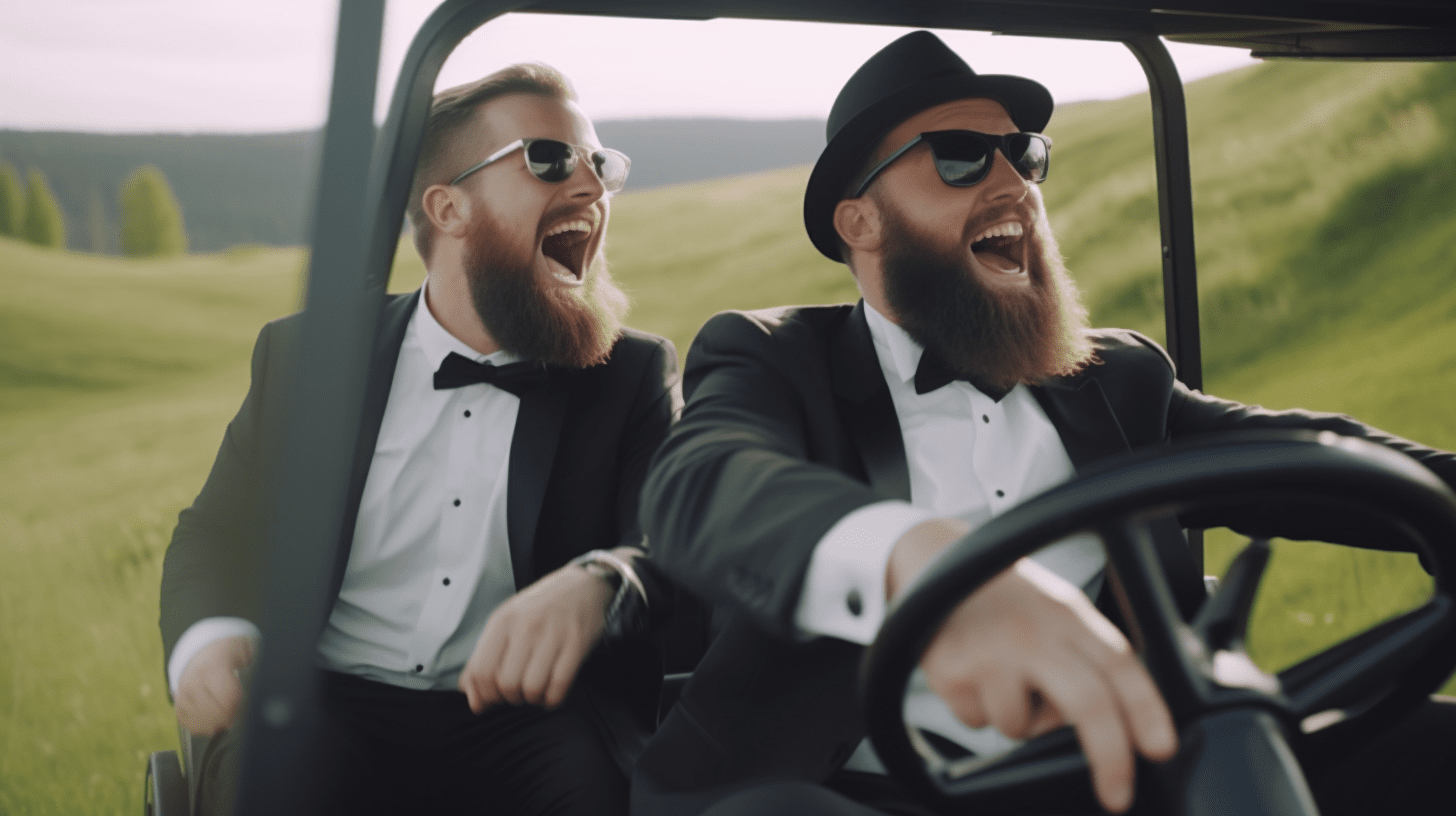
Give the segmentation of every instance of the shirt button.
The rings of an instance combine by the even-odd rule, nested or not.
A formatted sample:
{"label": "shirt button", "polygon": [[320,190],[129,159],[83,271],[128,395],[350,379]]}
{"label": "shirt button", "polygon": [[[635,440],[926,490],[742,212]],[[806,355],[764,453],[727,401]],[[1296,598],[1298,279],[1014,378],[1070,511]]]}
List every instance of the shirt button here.
{"label": "shirt button", "polygon": [[453,505],[457,507],[461,505],[461,500],[457,498],[453,501]]}
{"label": "shirt button", "polygon": [[445,577],[442,582],[444,586],[449,586],[451,582],[449,578]]}
{"label": "shirt button", "polygon": [[989,423],[989,416],[983,414],[983,422],[985,423]]}
{"label": "shirt button", "polygon": [[996,496],[999,498],[1004,498],[1005,494],[1003,490],[996,490]]}
{"label": "shirt button", "polygon": [[471,417],[471,411],[467,409],[463,413],[464,417],[468,418]]}
{"label": "shirt button", "polygon": [[421,664],[417,664],[414,669],[416,673],[421,673],[423,670],[423,665]]}
{"label": "shirt button", "polygon": [[863,599],[858,589],[851,589],[847,595],[845,600],[847,609],[852,616],[857,617],[861,615],[863,610]]}

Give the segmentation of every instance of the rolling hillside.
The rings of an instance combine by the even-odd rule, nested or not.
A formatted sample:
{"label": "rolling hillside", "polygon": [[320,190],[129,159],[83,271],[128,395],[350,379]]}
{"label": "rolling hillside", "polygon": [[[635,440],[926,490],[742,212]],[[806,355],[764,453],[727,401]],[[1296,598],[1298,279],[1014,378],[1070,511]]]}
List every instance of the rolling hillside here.
{"label": "rolling hillside", "polygon": [[[23,177],[32,166],[47,174],[67,223],[68,248],[118,254],[118,193],[126,177],[140,165],[154,164],[165,172],[183,211],[193,251],[210,252],[241,244],[300,245],[308,241],[306,222],[318,165],[321,131],[250,134],[119,134],[0,130],[0,158],[16,166]],[[602,142],[626,153],[634,160],[627,190],[638,190],[779,168],[815,159],[823,144],[824,122],[806,119],[765,121],[705,117],[691,118],[599,121],[595,124]]]}
{"label": "rolling hillside", "polygon": [[[177,514],[201,485],[225,424],[245,392],[250,345],[260,323],[295,309],[303,250],[256,248],[144,264],[0,242],[0,587],[0,813],[61,814],[135,809],[145,752],[175,744],[155,627],[160,559]],[[1343,411],[1438,447],[1456,448],[1456,172],[1456,65],[1273,64],[1205,80],[1189,87],[1208,390],[1245,401]],[[719,309],[851,299],[855,292],[845,268],[818,257],[803,235],[798,209],[807,166],[621,195],[615,202],[610,248],[614,272],[634,296],[633,324],[672,337],[684,352],[701,321]],[[1146,97],[1072,107],[1054,116],[1055,162],[1044,191],[1065,253],[1098,322],[1130,325],[1160,337],[1158,242]],[[1269,665],[1280,665],[1408,602],[1428,587],[1409,557],[1295,546],[1276,552],[1277,579],[1264,592],[1255,650]],[[390,288],[411,289],[423,274],[418,258],[404,248]],[[1226,561],[1234,542],[1214,538],[1208,554],[1215,572]]]}

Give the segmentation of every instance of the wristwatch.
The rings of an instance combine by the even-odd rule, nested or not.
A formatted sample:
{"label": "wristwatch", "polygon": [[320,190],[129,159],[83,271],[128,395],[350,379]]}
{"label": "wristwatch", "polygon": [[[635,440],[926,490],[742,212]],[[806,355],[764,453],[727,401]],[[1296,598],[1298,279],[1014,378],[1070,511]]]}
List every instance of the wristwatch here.
{"label": "wristwatch", "polygon": [[605,636],[612,641],[641,634],[646,628],[648,603],[644,587],[629,559],[624,558],[611,551],[598,549],[590,551],[573,559],[568,565],[576,566],[605,581],[616,591],[605,612]]}

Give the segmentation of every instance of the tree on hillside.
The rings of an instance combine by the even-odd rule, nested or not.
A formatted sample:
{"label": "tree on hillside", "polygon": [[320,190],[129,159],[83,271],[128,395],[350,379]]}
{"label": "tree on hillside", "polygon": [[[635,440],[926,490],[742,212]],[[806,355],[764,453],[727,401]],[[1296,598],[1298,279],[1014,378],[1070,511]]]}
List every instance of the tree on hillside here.
{"label": "tree on hillside", "polygon": [[24,216],[25,202],[24,193],[20,179],[14,167],[8,162],[0,161],[0,236],[19,237]]}
{"label": "tree on hillside", "polygon": [[103,200],[99,192],[93,189],[89,195],[86,219],[90,251],[97,254],[106,253],[111,247],[113,235]]}
{"label": "tree on hillside", "polygon": [[60,248],[65,247],[65,222],[58,204],[43,172],[33,168],[29,174],[25,213],[21,230],[20,237],[34,244],[45,247]]}
{"label": "tree on hillside", "polygon": [[186,253],[188,245],[181,209],[171,188],[161,170],[152,164],[136,168],[124,183],[120,196],[121,225],[120,238],[122,253],[127,256],[143,257]]}

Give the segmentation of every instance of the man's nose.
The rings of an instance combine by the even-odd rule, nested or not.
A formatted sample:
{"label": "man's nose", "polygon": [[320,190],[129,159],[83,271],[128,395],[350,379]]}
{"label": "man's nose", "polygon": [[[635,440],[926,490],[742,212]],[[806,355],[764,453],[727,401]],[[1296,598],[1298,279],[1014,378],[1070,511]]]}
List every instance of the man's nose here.
{"label": "man's nose", "polygon": [[981,185],[982,195],[987,201],[1018,200],[1026,195],[1030,182],[1023,178],[1003,153],[998,149],[993,152],[993,163]]}
{"label": "man's nose", "polygon": [[593,202],[605,195],[606,191],[603,181],[597,173],[591,156],[583,151],[578,153],[577,165],[571,176],[565,181],[568,187],[567,194],[573,201],[588,203]]}

